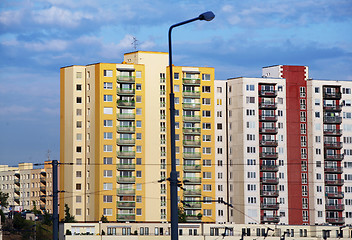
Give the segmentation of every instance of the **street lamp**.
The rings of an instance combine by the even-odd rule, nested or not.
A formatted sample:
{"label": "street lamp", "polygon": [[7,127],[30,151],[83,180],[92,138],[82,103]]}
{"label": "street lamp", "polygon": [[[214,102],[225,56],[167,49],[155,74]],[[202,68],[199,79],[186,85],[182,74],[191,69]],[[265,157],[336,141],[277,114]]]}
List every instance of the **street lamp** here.
{"label": "street lamp", "polygon": [[170,82],[170,92],[169,96],[170,106],[170,133],[171,143],[170,141],[171,147],[171,169],[169,181],[170,181],[170,188],[171,210],[171,240],[178,240],[178,201],[177,186],[178,182],[176,168],[175,142],[175,108],[173,86],[173,82],[172,59],[172,54],[171,33],[173,28],[192,22],[198,20],[202,20],[211,21],[215,16],[213,12],[209,11],[199,15],[198,17],[191,19],[172,25],[169,29],[168,36],[169,58]]}

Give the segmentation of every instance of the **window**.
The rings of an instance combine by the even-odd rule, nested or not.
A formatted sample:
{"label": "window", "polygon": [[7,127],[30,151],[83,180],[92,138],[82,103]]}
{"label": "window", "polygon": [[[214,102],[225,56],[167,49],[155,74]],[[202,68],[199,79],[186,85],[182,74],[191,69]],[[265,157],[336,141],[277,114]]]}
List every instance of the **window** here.
{"label": "window", "polygon": [[174,73],[174,80],[179,80],[179,73]]}
{"label": "window", "polygon": [[209,159],[203,159],[203,166],[204,166],[208,167],[211,166],[211,160]]}
{"label": "window", "polygon": [[202,125],[203,129],[209,129],[207,130],[211,129],[211,123],[203,123]]}
{"label": "window", "polygon": [[202,74],[202,80],[205,81],[210,81],[210,74]]}
{"label": "window", "polygon": [[103,189],[106,190],[112,190],[113,184],[111,183],[103,183]]}
{"label": "window", "polygon": [[142,76],[142,75],[141,71],[136,71],[136,78],[141,78]]}
{"label": "window", "polygon": [[141,84],[136,84],[136,90],[142,90],[142,88]]}
{"label": "window", "polygon": [[246,91],[254,91],[254,85],[246,85]]}
{"label": "window", "polygon": [[138,128],[142,127],[141,122],[142,121],[138,120],[136,122],[136,127]]}
{"label": "window", "polygon": [[107,165],[111,165],[112,163],[112,157],[104,157],[103,162],[103,163]]}
{"label": "window", "polygon": [[113,114],[113,108],[111,107],[104,107],[104,114]]}
{"label": "window", "polygon": [[212,185],[210,184],[204,184],[203,187],[203,191],[211,191],[212,187]]}
{"label": "window", "polygon": [[76,90],[79,91],[83,90],[82,89],[82,85],[81,84],[77,84],[76,86]]}
{"label": "window", "polygon": [[76,171],[76,177],[81,178],[82,176],[82,172],[80,171]]}
{"label": "window", "polygon": [[77,146],[76,148],[76,152],[79,153],[83,152],[82,151],[82,147],[81,146]]}
{"label": "window", "polygon": [[76,190],[81,190],[81,185],[82,184],[78,183],[76,185]]}
{"label": "window", "polygon": [[222,129],[222,123],[217,123],[217,129],[220,130]]}
{"label": "window", "polygon": [[203,215],[206,216],[212,216],[212,209],[204,209],[203,211]]}
{"label": "window", "polygon": [[206,179],[211,179],[211,172],[203,172],[203,178]]}
{"label": "window", "polygon": [[205,105],[211,105],[211,99],[209,98],[202,98],[202,104]]}
{"label": "window", "polygon": [[137,108],[136,111],[136,115],[142,115],[142,109],[141,108]]}
{"label": "window", "polygon": [[315,87],[315,93],[319,93],[319,87]]}
{"label": "window", "polygon": [[210,93],[211,91],[211,87],[209,86],[202,86],[202,92],[206,93]]}
{"label": "window", "polygon": [[113,148],[112,145],[104,145],[104,152],[112,152]]}
{"label": "window", "polygon": [[104,127],[112,127],[113,125],[113,121],[111,120],[104,120]]}
{"label": "window", "polygon": [[211,117],[211,111],[205,110],[202,111],[202,116],[205,117]]}
{"label": "window", "polygon": [[111,70],[104,70],[104,77],[112,77],[113,75],[113,71]]}
{"label": "window", "polygon": [[105,170],[103,171],[104,177],[112,177],[112,170]]}
{"label": "window", "polygon": [[217,91],[218,93],[222,93],[222,87],[217,87]]}
{"label": "window", "polygon": [[104,95],[104,102],[112,102],[113,96],[111,95]]}
{"label": "window", "polygon": [[136,138],[137,140],[141,140],[142,138],[142,133],[136,133]]}
{"label": "window", "polygon": [[104,195],[103,198],[103,202],[106,203],[112,203],[112,195]]}
{"label": "window", "polygon": [[142,97],[137,95],[136,97],[136,101],[137,103],[141,103],[142,101]]}
{"label": "window", "polygon": [[141,171],[136,171],[136,176],[137,178],[141,178],[142,176],[142,175]]}
{"label": "window", "polygon": [[103,215],[106,216],[112,216],[112,208],[103,208]]}
{"label": "window", "polygon": [[255,97],[246,97],[246,103],[255,103]]}
{"label": "window", "polygon": [[109,140],[113,139],[112,138],[112,132],[104,132],[104,139]]}
{"label": "window", "polygon": [[203,147],[203,154],[211,154],[211,148],[209,147]]}
{"label": "window", "polygon": [[136,151],[137,153],[141,153],[142,151],[142,146],[136,146]]}
{"label": "window", "polygon": [[203,142],[210,142],[211,140],[211,135],[203,135]]}
{"label": "window", "polygon": [[141,208],[137,208],[136,210],[136,214],[137,216],[141,216],[142,214],[142,209]]}
{"label": "window", "polygon": [[104,82],[104,89],[112,89],[113,88],[112,83],[113,82]]}

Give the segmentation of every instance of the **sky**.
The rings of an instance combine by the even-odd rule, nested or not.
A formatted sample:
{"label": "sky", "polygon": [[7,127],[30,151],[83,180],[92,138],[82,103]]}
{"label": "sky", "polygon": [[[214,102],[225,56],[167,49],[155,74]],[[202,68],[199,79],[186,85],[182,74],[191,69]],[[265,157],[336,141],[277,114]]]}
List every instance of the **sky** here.
{"label": "sky", "polygon": [[309,77],[316,79],[352,80],[352,0],[346,0],[212,0],[114,0],[0,0],[0,163],[14,166],[21,162],[41,163],[48,158],[48,151],[50,151],[50,159],[60,159],[60,137],[60,67],[71,65],[85,65],[98,62],[122,63],[124,53],[134,51],[133,38],[137,39],[136,50],[168,52],[167,37],[168,28],[173,24],[195,17],[206,11],[213,11],[216,16],[212,22],[198,21],[173,30],[173,57],[175,65],[215,67],[215,79],[224,79],[241,76],[254,77],[261,77],[261,67],[273,65],[304,65],[309,67]]}

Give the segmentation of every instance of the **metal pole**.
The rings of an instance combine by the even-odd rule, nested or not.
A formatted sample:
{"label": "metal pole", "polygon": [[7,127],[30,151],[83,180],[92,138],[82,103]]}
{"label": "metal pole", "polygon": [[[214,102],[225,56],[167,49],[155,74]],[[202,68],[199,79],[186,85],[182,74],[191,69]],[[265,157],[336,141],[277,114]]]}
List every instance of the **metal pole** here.
{"label": "metal pole", "polygon": [[169,96],[170,106],[170,133],[171,155],[171,165],[170,180],[169,178],[170,184],[170,195],[171,203],[170,201],[171,209],[171,240],[178,240],[178,202],[177,183],[178,183],[176,167],[175,141],[175,106],[174,102],[173,81],[172,58],[172,53],[171,34],[173,28],[194,21],[199,20],[199,17],[182,22],[172,25],[169,29],[168,35],[169,59],[170,81],[170,92]]}
{"label": "metal pole", "polygon": [[58,161],[56,160],[52,160],[52,164],[53,190],[52,189],[53,195],[53,214],[52,219],[53,217],[53,240],[58,240],[58,231],[59,227],[58,214]]}

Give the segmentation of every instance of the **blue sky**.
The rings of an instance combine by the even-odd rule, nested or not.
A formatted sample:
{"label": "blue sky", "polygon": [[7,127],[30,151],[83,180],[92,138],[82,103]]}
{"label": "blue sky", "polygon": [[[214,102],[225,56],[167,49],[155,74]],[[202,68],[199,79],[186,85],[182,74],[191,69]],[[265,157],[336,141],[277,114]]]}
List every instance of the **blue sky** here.
{"label": "blue sky", "polygon": [[0,6],[0,164],[16,165],[20,162],[41,162],[47,158],[47,150],[51,150],[51,159],[59,159],[59,97],[59,68],[68,65],[85,65],[97,62],[122,62],[123,53],[133,51],[132,41],[133,37],[138,39],[138,50],[155,51],[167,51],[167,32],[170,25],[196,16],[211,9],[217,17],[211,22],[200,21],[175,29],[173,33],[174,65],[207,66],[215,67],[216,79],[224,79],[240,76],[261,77],[261,67],[278,64],[307,65],[310,69],[310,78],[322,79],[352,80],[352,0],[250,0],[246,1],[234,0],[195,0],[191,1],[179,0],[131,0],[127,1],[95,0],[1,0]]}

